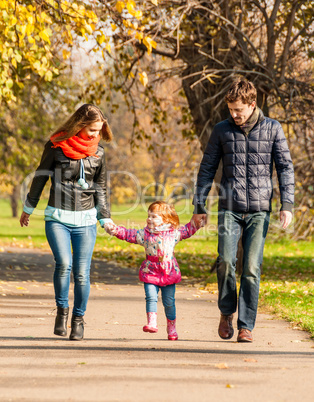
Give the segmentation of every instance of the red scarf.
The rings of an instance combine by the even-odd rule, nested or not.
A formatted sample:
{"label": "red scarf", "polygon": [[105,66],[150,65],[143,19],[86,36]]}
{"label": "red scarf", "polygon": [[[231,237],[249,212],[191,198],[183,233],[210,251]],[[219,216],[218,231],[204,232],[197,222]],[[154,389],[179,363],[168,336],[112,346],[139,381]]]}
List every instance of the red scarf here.
{"label": "red scarf", "polygon": [[54,145],[52,148],[60,147],[65,155],[66,156],[72,159],[82,159],[88,156],[96,156],[95,154],[97,150],[100,137],[99,135],[93,139],[89,140],[85,140],[77,136],[74,136],[59,142],[54,142],[55,139],[64,134],[63,132],[53,135],[50,139]]}

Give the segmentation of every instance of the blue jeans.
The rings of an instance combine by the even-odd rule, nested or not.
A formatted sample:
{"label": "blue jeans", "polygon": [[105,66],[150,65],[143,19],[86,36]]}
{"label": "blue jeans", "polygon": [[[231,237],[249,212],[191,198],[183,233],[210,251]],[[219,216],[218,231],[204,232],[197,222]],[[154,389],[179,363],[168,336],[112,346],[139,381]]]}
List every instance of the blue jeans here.
{"label": "blue jeans", "polygon": [[164,286],[161,287],[153,284],[148,283],[144,283],[144,287],[146,298],[146,312],[157,312],[157,305],[159,289],[161,289],[162,298],[162,302],[164,307],[166,317],[170,320],[176,320],[175,294],[176,284]]}
{"label": "blue jeans", "polygon": [[243,214],[234,212],[227,210],[220,210],[218,216],[218,253],[217,276],[219,293],[218,302],[218,307],[223,315],[230,315],[236,312],[237,304],[236,267],[238,243],[243,229],[242,244],[243,242],[243,268],[240,282],[238,314],[238,320],[237,325],[238,329],[245,328],[252,331],[254,327],[257,313],[260,277],[260,267],[262,263],[264,246],[269,224],[270,212],[260,212]]}
{"label": "blue jeans", "polygon": [[[85,312],[90,291],[90,268],[93,251],[96,239],[96,225],[80,227],[71,227],[55,221],[46,221],[45,226],[47,239],[55,259],[54,286],[56,303],[58,307],[66,308],[69,307],[69,292],[71,271],[73,270],[74,284],[74,301],[73,314],[77,316],[83,316]],[[71,245],[73,250],[73,256],[72,258]]]}

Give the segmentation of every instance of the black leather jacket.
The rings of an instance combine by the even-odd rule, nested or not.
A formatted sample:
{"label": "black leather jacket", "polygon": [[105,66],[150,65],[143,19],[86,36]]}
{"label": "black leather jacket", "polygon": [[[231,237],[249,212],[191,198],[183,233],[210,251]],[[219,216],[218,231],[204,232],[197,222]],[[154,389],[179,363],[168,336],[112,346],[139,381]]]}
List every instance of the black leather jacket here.
{"label": "black leather jacket", "polygon": [[53,143],[49,140],[45,146],[41,161],[38,167],[25,203],[27,207],[35,208],[39,201],[42,192],[46,183],[50,176],[51,180],[50,197],[47,205],[64,210],[77,211],[87,210],[96,207],[97,209],[97,219],[110,218],[110,214],[107,203],[106,190],[106,177],[105,156],[103,147],[99,145],[95,156],[91,156],[83,159],[85,174],[85,179],[89,185],[88,189],[84,190],[77,184],[80,177],[80,160],[76,160],[66,157],[60,147],[52,149]]}
{"label": "black leather jacket", "polygon": [[272,175],[274,163],[277,172],[282,206],[282,210],[292,211],[294,200],[294,170],[287,142],[282,128],[279,122],[264,116],[260,109],[257,123],[247,135],[236,125],[231,117],[217,124],[214,128],[210,138],[201,163],[198,175],[196,190],[193,202],[195,206],[194,213],[207,213],[204,206],[220,161],[223,161],[223,172],[219,190],[219,209],[225,209],[243,213],[250,212],[271,211],[271,201],[273,193]]}

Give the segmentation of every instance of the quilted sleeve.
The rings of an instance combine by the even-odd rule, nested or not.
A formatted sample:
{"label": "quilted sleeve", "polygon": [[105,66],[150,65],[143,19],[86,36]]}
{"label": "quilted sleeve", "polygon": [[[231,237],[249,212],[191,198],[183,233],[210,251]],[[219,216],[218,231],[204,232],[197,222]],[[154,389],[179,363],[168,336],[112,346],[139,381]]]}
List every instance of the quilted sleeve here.
{"label": "quilted sleeve", "polygon": [[274,160],[278,178],[281,201],[282,206],[281,210],[285,210],[292,211],[293,206],[294,202],[294,170],[292,161],[287,141],[284,134],[283,130],[280,124],[278,123],[279,126],[273,147],[273,152]]}
{"label": "quilted sleeve", "polygon": [[194,210],[194,214],[206,214],[207,212],[205,206],[206,200],[209,193],[211,189],[214,178],[219,165],[220,160],[222,156],[222,148],[220,143],[219,134],[219,129],[215,126],[208,143],[201,162],[198,174],[197,179],[195,194],[193,200]]}

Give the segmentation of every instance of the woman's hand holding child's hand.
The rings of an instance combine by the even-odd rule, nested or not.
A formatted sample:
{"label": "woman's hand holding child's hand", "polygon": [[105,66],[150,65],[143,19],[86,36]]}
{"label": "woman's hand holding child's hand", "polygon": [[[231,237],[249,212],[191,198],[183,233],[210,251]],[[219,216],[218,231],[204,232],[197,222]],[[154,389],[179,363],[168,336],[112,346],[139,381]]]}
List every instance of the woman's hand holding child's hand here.
{"label": "woman's hand holding child's hand", "polygon": [[114,235],[116,232],[116,228],[117,226],[113,223],[108,223],[104,225],[104,228],[107,233],[111,235]]}

